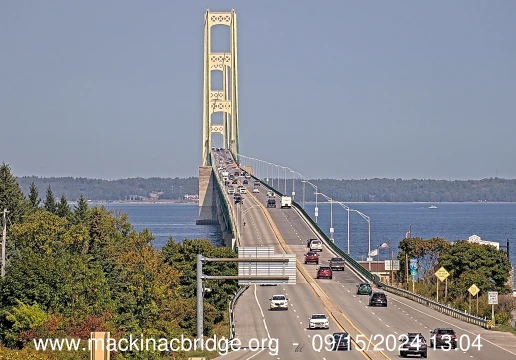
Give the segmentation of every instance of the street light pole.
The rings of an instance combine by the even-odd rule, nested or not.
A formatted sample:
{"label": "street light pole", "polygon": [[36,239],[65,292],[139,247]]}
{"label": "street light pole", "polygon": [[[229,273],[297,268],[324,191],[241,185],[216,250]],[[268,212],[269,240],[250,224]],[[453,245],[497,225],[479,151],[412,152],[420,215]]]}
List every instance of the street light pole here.
{"label": "street light pole", "polygon": [[303,210],[305,210],[305,183],[303,180],[303,196],[302,200],[303,206]]}
{"label": "street light pole", "polygon": [[303,180],[303,183],[307,183],[312,186],[315,190],[315,202],[316,200],[315,207],[315,222],[317,225],[318,221],[318,190],[317,186],[310,182],[311,181]]}
{"label": "street light pole", "polygon": [[287,182],[285,181],[287,180],[286,177],[286,173],[287,167],[284,167],[282,166],[284,170],[284,192],[285,196],[287,195],[286,188],[287,190],[286,186]]}
{"label": "street light pole", "polygon": [[333,201],[330,197],[330,210],[331,214],[330,219],[330,239],[333,243],[334,242],[334,238],[333,233],[334,235],[333,220]]}

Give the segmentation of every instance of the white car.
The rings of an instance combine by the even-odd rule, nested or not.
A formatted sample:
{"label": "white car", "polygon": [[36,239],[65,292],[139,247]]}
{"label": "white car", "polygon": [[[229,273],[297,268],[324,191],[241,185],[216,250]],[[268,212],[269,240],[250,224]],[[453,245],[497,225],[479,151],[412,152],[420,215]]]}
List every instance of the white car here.
{"label": "white car", "polygon": [[329,321],[328,317],[324,314],[313,314],[309,320],[309,329],[317,329],[315,328],[329,329]]}
{"label": "white car", "polygon": [[280,309],[288,310],[288,300],[285,295],[273,295],[271,299],[270,300],[270,308],[271,310]]}
{"label": "white car", "polygon": [[254,188],[252,192],[255,193],[259,193],[260,191],[258,190],[260,189]]}

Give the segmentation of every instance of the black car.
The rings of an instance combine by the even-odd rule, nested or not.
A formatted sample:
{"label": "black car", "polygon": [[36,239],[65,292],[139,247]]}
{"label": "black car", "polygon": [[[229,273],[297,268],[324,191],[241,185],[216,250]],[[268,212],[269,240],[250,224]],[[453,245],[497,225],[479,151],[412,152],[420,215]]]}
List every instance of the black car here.
{"label": "black car", "polygon": [[400,336],[400,357],[407,357],[407,355],[419,355],[423,358],[427,358],[427,354],[428,348],[425,339],[421,333],[407,333],[409,334]]}
{"label": "black car", "polygon": [[244,179],[243,182],[243,184],[248,184],[248,180],[246,179]]}
{"label": "black car", "polygon": [[455,331],[451,328],[437,328],[430,331],[431,336],[430,337],[430,348],[444,347],[447,349],[455,349],[457,346],[457,337]]}
{"label": "black car", "polygon": [[380,306],[387,307],[387,298],[385,293],[381,292],[374,292],[370,295],[369,300],[369,306]]}
{"label": "black car", "polygon": [[342,332],[332,333],[333,340],[332,341],[332,351],[345,351],[350,350],[350,344],[349,346],[350,338],[350,337],[348,333]]}
{"label": "black car", "polygon": [[239,194],[235,194],[234,198],[234,202],[235,204],[239,203],[243,203],[243,199],[241,195]]}

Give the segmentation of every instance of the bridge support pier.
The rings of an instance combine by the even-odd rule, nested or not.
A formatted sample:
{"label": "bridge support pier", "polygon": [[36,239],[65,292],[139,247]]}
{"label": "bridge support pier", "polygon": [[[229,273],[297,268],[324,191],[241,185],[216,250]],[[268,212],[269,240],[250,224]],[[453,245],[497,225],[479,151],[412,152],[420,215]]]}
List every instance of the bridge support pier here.
{"label": "bridge support pier", "polygon": [[215,187],[214,182],[216,181],[214,177],[212,166],[201,166],[199,169],[199,216],[195,223],[198,225],[219,225],[217,210]]}

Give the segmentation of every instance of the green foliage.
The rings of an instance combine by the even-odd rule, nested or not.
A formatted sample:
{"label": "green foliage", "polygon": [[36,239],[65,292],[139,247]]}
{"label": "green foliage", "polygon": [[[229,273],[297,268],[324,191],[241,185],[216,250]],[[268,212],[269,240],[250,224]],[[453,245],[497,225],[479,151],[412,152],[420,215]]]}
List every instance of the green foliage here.
{"label": "green foliage", "polygon": [[65,195],[62,195],[61,199],[60,197],[60,201],[56,206],[56,214],[61,217],[66,218],[71,214],[71,211],[70,206],[69,206]]}
{"label": "green foliage", "polygon": [[88,204],[84,197],[82,193],[81,194],[79,198],[78,198],[76,206],[74,207],[73,218],[74,223],[79,224],[83,224],[87,221],[90,214]]}
{"label": "green foliage", "polygon": [[445,250],[439,259],[439,266],[445,267],[450,273],[450,280],[454,280],[454,285],[449,294],[456,297],[466,293],[467,289],[474,283],[479,287],[481,293],[485,294],[489,291],[498,291],[503,294],[509,292],[509,288],[506,285],[511,267],[509,260],[505,252],[501,250],[497,250],[494,246],[477,244],[459,240]]}
{"label": "green foliage", "polygon": [[[21,356],[26,359],[88,359],[87,354],[65,353],[37,353],[32,350],[32,339],[73,337],[87,339],[92,331],[109,331],[115,339],[130,335],[158,338],[178,337],[182,334],[193,338],[196,328],[195,274],[190,280],[187,275],[195,272],[195,255],[198,250],[211,257],[237,257],[230,249],[214,247],[208,240],[185,241],[183,246],[170,241],[165,252],[152,247],[153,235],[147,229],[137,233],[128,220],[128,215],[109,211],[104,207],[90,207],[82,195],[72,213],[64,195],[59,203],[55,203],[52,190],[49,186],[44,208],[37,211],[27,211],[9,228],[8,259],[5,278],[0,279],[0,345],[23,348],[14,352],[1,348],[2,358],[17,359]],[[204,318],[206,334],[227,335],[227,303],[236,290],[236,282],[206,282],[214,291],[206,295]],[[154,359],[171,358],[172,354],[137,352],[113,354],[113,359]],[[215,275],[236,275],[236,264],[220,263],[206,265],[205,272]],[[16,184],[11,184],[9,198],[11,203],[16,203]],[[35,210],[38,198],[34,185],[31,194],[31,207]],[[178,258],[173,252],[178,245],[180,250]],[[19,190],[18,199],[24,200]],[[178,354],[178,358],[183,359],[185,354]],[[0,188],[6,188],[2,182]]]}
{"label": "green foliage", "polygon": [[[426,240],[417,237],[415,238],[407,238],[401,241],[398,246],[400,250],[398,254],[398,258],[400,261],[400,269],[406,269],[406,254],[408,255],[408,259],[415,258],[418,260],[418,277],[426,279],[431,279],[437,269],[436,267],[441,254],[451,246],[449,242],[442,238],[434,238]],[[399,277],[399,281],[406,282],[405,271],[400,271],[398,275]]]}
{"label": "green foliage", "polygon": [[44,203],[44,207],[47,211],[52,213],[56,213],[57,207],[56,200],[55,202],[55,197],[51,188],[50,185],[47,188],[46,193],[46,197]]}
{"label": "green foliage", "polygon": [[38,208],[41,201],[41,200],[39,197],[39,192],[34,182],[33,181],[30,185],[28,198],[31,206],[32,206],[33,209],[37,209]]}
{"label": "green foliage", "polygon": [[10,212],[8,215],[11,223],[19,222],[23,216],[29,209],[29,204],[15,178],[12,174],[9,165],[3,163],[0,167],[0,212],[6,209]]}
{"label": "green foliage", "polygon": [[[193,239],[195,240],[185,240],[181,243],[174,242],[171,238],[162,250],[166,260],[169,264],[181,272],[181,279],[180,283],[183,289],[182,293],[185,298],[196,298],[196,255],[199,253],[207,257],[216,258],[234,258],[238,255],[229,248],[220,248],[215,246],[207,240]],[[205,286],[211,288],[211,292],[205,294],[205,303],[209,304],[216,309],[216,316],[213,324],[205,320],[205,330],[208,335],[215,323],[222,321],[227,310],[228,303],[236,291],[238,286],[236,281],[224,281],[208,280],[204,282]],[[229,275],[238,275],[238,268],[236,262],[209,262],[203,265],[203,273],[214,276]]]}
{"label": "green foliage", "polygon": [[16,305],[5,311],[3,315],[7,321],[11,322],[12,326],[5,332],[5,342],[8,346],[20,348],[28,342],[28,339],[24,338],[24,333],[34,329],[44,323],[47,319],[47,314],[41,309],[37,303],[32,305],[27,305],[18,300]]}

